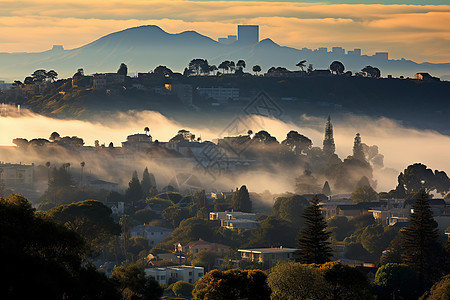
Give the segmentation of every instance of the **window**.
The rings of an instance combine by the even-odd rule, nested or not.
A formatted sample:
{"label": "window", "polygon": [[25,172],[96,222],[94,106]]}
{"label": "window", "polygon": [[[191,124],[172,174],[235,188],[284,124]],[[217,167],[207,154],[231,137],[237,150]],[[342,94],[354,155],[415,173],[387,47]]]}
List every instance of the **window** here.
{"label": "window", "polygon": [[165,280],[165,275],[161,275],[161,280]]}
{"label": "window", "polygon": [[193,274],[192,270],[190,273],[189,271],[189,276],[192,276],[192,272]]}

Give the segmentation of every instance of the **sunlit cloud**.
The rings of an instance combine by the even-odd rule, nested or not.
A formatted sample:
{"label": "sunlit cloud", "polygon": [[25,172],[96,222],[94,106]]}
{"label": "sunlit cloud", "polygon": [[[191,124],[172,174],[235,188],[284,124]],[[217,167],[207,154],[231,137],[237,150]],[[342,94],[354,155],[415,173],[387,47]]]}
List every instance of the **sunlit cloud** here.
{"label": "sunlit cloud", "polygon": [[261,38],[271,38],[279,44],[298,48],[306,47],[310,48],[340,46],[350,49],[358,47],[368,54],[378,51],[389,51],[393,58],[410,58],[420,62],[425,61],[435,62],[450,61],[450,30],[450,5],[363,5],[284,2],[206,1],[145,1],[133,0],[124,2],[108,1],[39,1],[27,0],[18,2],[1,0],[0,5],[0,52],[44,51],[50,48],[52,44],[64,44],[67,50],[81,46],[111,32],[135,26],[154,24],[171,33],[193,30],[216,39],[229,34],[236,34],[236,24],[260,24]]}

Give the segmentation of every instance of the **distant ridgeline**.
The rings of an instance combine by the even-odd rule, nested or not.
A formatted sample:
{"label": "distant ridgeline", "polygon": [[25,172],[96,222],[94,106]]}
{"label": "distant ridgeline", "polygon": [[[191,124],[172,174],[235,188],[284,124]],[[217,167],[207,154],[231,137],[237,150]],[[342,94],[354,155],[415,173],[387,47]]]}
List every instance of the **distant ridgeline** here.
{"label": "distant ridgeline", "polygon": [[[346,70],[346,66],[340,61],[332,61],[328,69],[317,70],[306,68],[304,59],[297,64],[300,70],[290,71],[281,67],[273,67],[263,74],[259,65],[252,66],[242,59],[235,61],[225,60],[216,66],[204,59],[197,59],[186,60],[184,74],[174,72],[166,66],[160,65],[150,72],[139,73],[135,76],[128,76],[129,67],[123,63],[114,67],[118,71],[111,73],[98,73],[86,75],[83,69],[78,69],[73,76],[66,79],[58,79],[59,75],[53,70],[48,71],[41,69],[37,70],[23,80],[15,81],[12,88],[0,91],[0,102],[31,109],[37,113],[60,117],[76,117],[87,118],[93,114],[132,110],[155,110],[188,124],[202,120],[206,123],[211,120],[227,125],[232,118],[242,113],[260,91],[264,91],[280,112],[277,117],[287,120],[297,119],[299,114],[306,114],[325,117],[331,113],[336,120],[348,113],[376,117],[386,117],[399,121],[404,125],[420,128],[436,130],[449,135],[450,119],[446,117],[450,112],[450,104],[447,100],[450,93],[450,82],[442,81],[426,73],[417,73],[413,79],[395,78],[383,78],[380,73],[384,70],[374,66],[367,66],[354,74]],[[7,109],[0,109],[0,115],[13,114],[12,110]]]}
{"label": "distant ridgeline", "polygon": [[126,62],[130,70],[142,72],[143,68],[151,69],[160,64],[165,65],[174,70],[182,71],[190,59],[199,57],[207,59],[213,64],[217,65],[224,60],[233,60],[244,59],[249,66],[258,65],[265,71],[272,67],[295,68],[296,63],[300,60],[305,60],[316,68],[325,70],[333,60],[340,60],[347,69],[356,72],[368,65],[374,65],[383,70],[383,74],[410,77],[419,72],[428,72],[438,76],[450,75],[450,63],[439,64],[425,63],[419,64],[409,60],[389,60],[387,52],[379,52],[372,56],[364,55],[360,48],[347,51],[340,47],[333,47],[331,52],[326,48],[319,48],[314,50],[306,48],[300,49],[280,46],[269,39],[259,40],[259,27],[255,25],[238,25],[238,35],[230,35],[217,41],[193,31],[188,31],[177,34],[170,34],[153,25],[131,28],[110,34],[81,47],[65,51],[62,45],[55,45],[52,50],[36,53],[0,53],[0,80],[5,80],[10,82],[23,77],[37,68],[54,69],[64,77],[70,76],[76,68],[83,68],[89,72],[104,72],[113,69],[122,62]]}

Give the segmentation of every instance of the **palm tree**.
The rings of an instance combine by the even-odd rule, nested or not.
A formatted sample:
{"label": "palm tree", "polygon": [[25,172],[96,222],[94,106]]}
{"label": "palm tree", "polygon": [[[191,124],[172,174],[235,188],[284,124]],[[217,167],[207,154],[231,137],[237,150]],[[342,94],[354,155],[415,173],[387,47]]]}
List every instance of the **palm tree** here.
{"label": "palm tree", "polygon": [[306,66],[306,60],[303,60],[301,61],[295,65],[301,69],[301,71],[304,71],[304,69]]}
{"label": "palm tree", "polygon": [[149,131],[149,127],[145,127],[144,130],[144,131],[148,136]]}

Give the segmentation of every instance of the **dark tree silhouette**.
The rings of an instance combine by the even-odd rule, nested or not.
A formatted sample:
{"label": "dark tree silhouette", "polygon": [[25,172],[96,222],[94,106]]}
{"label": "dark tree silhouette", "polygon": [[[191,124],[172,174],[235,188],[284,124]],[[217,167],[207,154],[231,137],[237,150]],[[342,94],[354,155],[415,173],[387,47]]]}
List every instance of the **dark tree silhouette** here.
{"label": "dark tree silhouette", "polygon": [[297,239],[297,249],[296,254],[297,256],[296,261],[307,264],[315,263],[322,264],[328,261],[332,254],[332,250],[328,241],[331,233],[326,231],[327,228],[327,224],[321,212],[319,205],[319,201],[317,197],[314,197],[311,201],[311,205],[304,210],[303,217],[305,220],[305,227],[300,230]]}
{"label": "dark tree silhouette", "polygon": [[344,72],[345,68],[342,62],[338,61],[333,61],[330,65],[330,70],[337,75],[345,73]]}
{"label": "dark tree silhouette", "polygon": [[121,64],[117,72],[117,74],[118,74],[122,75],[127,76],[128,70],[128,68],[126,64],[125,63],[121,63]]}
{"label": "dark tree silhouette", "polygon": [[296,64],[297,68],[298,66],[303,72],[304,70],[304,69],[306,66],[306,60],[303,60]]}
{"label": "dark tree silhouette", "polygon": [[236,211],[249,212],[251,212],[252,208],[252,203],[250,199],[249,193],[245,185],[244,185],[238,190],[237,188],[233,195],[232,202],[233,209]]}
{"label": "dark tree silhouette", "polygon": [[253,65],[252,71],[256,73],[257,76],[259,72],[261,72],[262,69],[261,68],[259,65],[255,65],[254,67]]}
{"label": "dark tree silhouette", "polygon": [[404,229],[402,241],[403,251],[402,255],[404,262],[415,270],[421,285],[421,293],[429,287],[442,275],[442,268],[444,264],[441,262],[443,251],[438,239],[437,224],[434,219],[429,203],[429,197],[425,190],[422,190],[415,195],[415,203],[413,206],[409,226]]}

